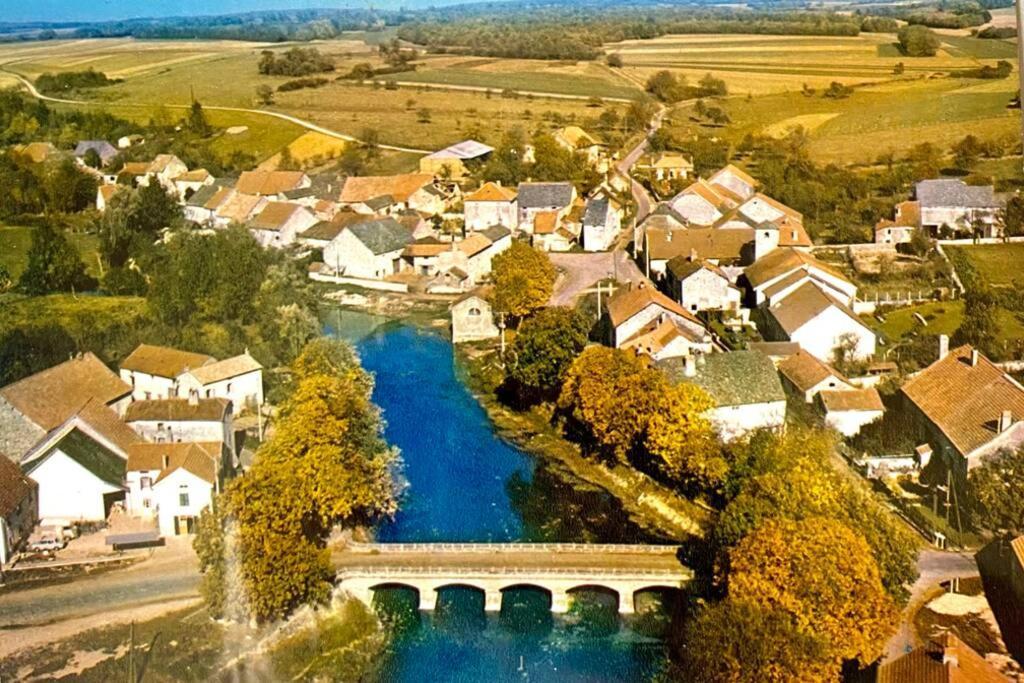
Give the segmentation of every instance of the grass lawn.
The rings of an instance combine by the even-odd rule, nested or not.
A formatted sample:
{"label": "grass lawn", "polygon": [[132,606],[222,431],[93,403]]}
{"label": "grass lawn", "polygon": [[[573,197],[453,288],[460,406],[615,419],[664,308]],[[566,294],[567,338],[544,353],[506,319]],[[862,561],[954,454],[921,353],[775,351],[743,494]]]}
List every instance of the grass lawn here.
{"label": "grass lawn", "polygon": [[424,82],[463,86],[485,87],[499,91],[510,88],[515,90],[562,94],[623,98],[631,99],[641,95],[639,88],[615,83],[601,78],[554,72],[537,71],[527,72],[498,72],[454,67],[448,68],[424,69],[409,73],[396,74],[388,78],[400,81]]}
{"label": "grass lawn", "polygon": [[946,248],[962,254],[978,273],[986,283],[996,287],[1008,287],[1024,281],[1024,244],[1018,243],[1008,243],[1005,244],[947,247]]}
{"label": "grass lawn", "polygon": [[[952,336],[960,326],[963,318],[963,301],[948,301],[946,302],[932,302],[895,310],[883,314],[886,322],[880,322],[872,316],[862,316],[862,320],[886,340],[889,347],[902,342],[912,335],[933,336],[944,334]],[[998,334],[997,341],[1002,342],[1024,339],[1024,322],[1010,311],[1000,310],[997,319]],[[928,324],[924,326],[913,316],[915,312],[924,317]]]}
{"label": "grass lawn", "polygon": [[142,297],[59,294],[36,297],[7,294],[0,299],[0,330],[32,324],[58,323],[67,330],[73,338],[79,339],[96,332],[98,328],[106,327],[112,330],[137,323],[147,315],[145,301]]}
{"label": "grass lawn", "polygon": [[[0,265],[4,266],[15,280],[19,277],[27,264],[27,256],[31,243],[31,236],[33,228],[18,226],[0,226]],[[98,238],[94,235],[75,233],[70,233],[69,238],[79,251],[85,263],[90,274],[95,277],[99,274],[98,249]]]}

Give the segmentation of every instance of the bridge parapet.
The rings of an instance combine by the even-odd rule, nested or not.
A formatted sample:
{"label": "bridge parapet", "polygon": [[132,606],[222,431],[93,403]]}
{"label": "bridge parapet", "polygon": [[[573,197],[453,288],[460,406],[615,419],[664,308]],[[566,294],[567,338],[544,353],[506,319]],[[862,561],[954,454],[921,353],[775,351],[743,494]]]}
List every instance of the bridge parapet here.
{"label": "bridge parapet", "polygon": [[421,553],[428,552],[451,553],[485,553],[544,552],[586,554],[621,554],[660,555],[675,554],[681,547],[673,545],[557,543],[357,543],[349,542],[343,550],[362,553]]}

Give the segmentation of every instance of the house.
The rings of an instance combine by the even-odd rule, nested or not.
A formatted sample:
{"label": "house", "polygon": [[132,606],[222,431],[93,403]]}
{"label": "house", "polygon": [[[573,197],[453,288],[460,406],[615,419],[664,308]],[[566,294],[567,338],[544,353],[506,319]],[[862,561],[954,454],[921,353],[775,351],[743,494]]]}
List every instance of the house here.
{"label": "house", "polygon": [[725,216],[727,212],[734,210],[743,201],[743,197],[735,194],[724,187],[717,187],[702,179],[698,179],[675,196],[668,203],[672,210],[682,218],[687,226],[700,227],[710,227]]}
{"label": "house", "polygon": [[821,261],[810,254],[794,248],[779,248],[762,257],[744,270],[744,278],[751,289],[754,303],[758,305],[766,303],[770,305],[782,300],[804,284],[810,282],[831,296],[848,306],[852,305],[857,293],[857,287],[838,269]]}
{"label": "house", "polygon": [[19,466],[7,457],[0,453],[0,568],[12,560],[14,554],[28,538],[38,521],[38,484],[24,474]]}
{"label": "house", "polygon": [[247,226],[250,232],[264,248],[284,248],[294,244],[300,234],[317,223],[318,219],[310,210],[301,205],[287,202],[271,201],[264,205],[262,209],[250,220]]}
{"label": "house", "polygon": [[689,257],[676,256],[666,264],[668,280],[673,296],[686,309],[695,313],[701,311],[739,311],[742,293],[720,266],[710,261],[698,258],[695,249]]}
{"label": "house", "polygon": [[127,508],[130,514],[139,517],[156,519],[161,534],[168,536],[194,533],[199,514],[210,506],[214,493],[219,492],[223,482],[223,473],[230,465],[222,443],[216,441],[184,443],[139,443],[131,450],[126,464]]}
{"label": "house", "polygon": [[240,194],[253,195],[284,199],[284,193],[311,186],[312,182],[308,175],[300,171],[247,171],[240,174],[235,187]]}
{"label": "house", "polygon": [[606,251],[613,245],[621,230],[621,216],[614,201],[609,196],[599,196],[588,199],[582,221],[581,235],[583,250],[588,251]]}
{"label": "house", "polygon": [[268,204],[268,199],[264,196],[249,194],[244,194],[234,189],[226,194],[223,201],[213,212],[213,226],[222,228],[234,224],[245,224]]}
{"label": "house", "polygon": [[660,362],[657,365],[673,383],[687,382],[703,388],[715,402],[716,407],[711,410],[709,418],[724,441],[731,441],[757,429],[782,429],[785,423],[786,411],[786,396],[773,363],[768,357],[756,351],[747,351],[707,354],[696,357],[676,358]]}
{"label": "house", "polygon": [[534,221],[538,214],[555,214],[560,218],[565,217],[570,212],[577,197],[576,189],[571,182],[525,182],[518,185],[517,201],[519,214],[517,228],[531,234],[534,230]]}
{"label": "house", "polygon": [[202,188],[212,185],[216,180],[212,174],[205,169],[197,169],[192,171],[188,171],[173,178],[173,184],[176,195],[183,200],[187,200]]}
{"label": "house", "polygon": [[910,413],[926,432],[934,453],[940,455],[951,470],[961,476],[981,463],[985,457],[1002,449],[1015,449],[1024,443],[1024,387],[975,349],[967,345],[948,351],[948,338],[942,335],[939,344],[939,359],[904,384],[899,391]]}
{"label": "house", "polygon": [[958,179],[933,179],[918,182],[915,188],[915,196],[919,206],[921,227],[937,237],[942,229],[971,236],[977,232],[980,237],[1001,237],[1004,231],[998,217],[1004,204],[995,196],[993,186],[970,186]]}
{"label": "house", "polygon": [[882,419],[885,409],[877,390],[873,388],[863,388],[861,389],[829,390],[820,390],[819,399],[825,414],[825,424],[848,437],[856,436],[865,425]]}
{"label": "house", "polygon": [[824,360],[833,361],[841,357],[847,360],[866,360],[874,356],[877,340],[876,335],[854,312],[849,306],[813,282],[806,281],[784,297],[765,308],[765,329],[761,331],[766,339],[772,341],[794,341],[800,344],[801,348]]}
{"label": "house", "polygon": [[90,150],[96,152],[99,156],[101,163],[105,166],[118,154],[118,150],[108,142],[104,140],[89,140],[78,142],[73,153],[76,158],[84,162],[84,159]]}
{"label": "house", "polygon": [[606,146],[581,128],[577,126],[568,126],[553,131],[552,136],[556,143],[570,152],[582,154],[589,165],[602,174],[608,168]]}
{"label": "house", "polygon": [[[730,264],[744,265],[753,262],[756,236],[754,229],[720,229],[710,228],[676,229],[661,227],[650,221],[646,221],[642,235],[643,258],[652,277],[665,278],[669,261],[681,257],[687,260],[693,259],[712,262],[719,265]],[[658,223],[671,222],[672,217],[660,218]]]}
{"label": "house", "polygon": [[256,409],[264,403],[263,374],[263,366],[247,352],[227,359],[189,368],[177,377],[178,397],[195,396],[205,398],[221,398],[230,401],[233,413],[237,414],[246,409]]}
{"label": "house", "polygon": [[749,342],[746,349],[759,351],[770,358],[777,368],[779,364],[800,351],[800,345],[794,342],[760,342]]}
{"label": "house", "polygon": [[176,179],[188,173],[188,166],[173,154],[159,154],[148,165],[145,172],[137,181],[138,186],[147,186],[152,179],[156,179],[165,189],[177,193],[177,188],[175,184]]}
{"label": "house", "polygon": [[427,236],[413,241],[406,245],[402,253],[403,269],[410,269],[417,275],[428,277],[434,276],[439,272],[438,261],[441,254],[455,251],[455,241],[445,242],[433,236]]}
{"label": "house", "polygon": [[179,378],[190,370],[215,363],[216,359],[205,354],[195,353],[167,347],[145,344],[141,344],[119,364],[120,379],[131,387],[132,401],[179,397]]}
{"label": "house", "polygon": [[493,308],[488,298],[493,291],[491,287],[484,287],[473,291],[457,299],[451,306],[452,342],[456,344],[466,342],[498,338],[501,332],[495,323]]}
{"label": "house", "polygon": [[737,167],[731,164],[727,165],[713,174],[708,181],[711,185],[723,188],[744,200],[753,197],[759,184],[755,179]]}
{"label": "house", "polygon": [[138,144],[141,144],[144,140],[144,136],[137,134],[130,134],[119,138],[117,142],[117,147],[120,149],[126,149]]}
{"label": "house", "polygon": [[114,414],[122,414],[131,399],[131,387],[110,370],[93,354],[87,352],[65,362],[0,388],[0,452],[19,462],[48,434],[82,411],[91,402],[110,408]]}
{"label": "house", "polygon": [[712,350],[711,345],[704,343],[703,339],[690,328],[671,318],[653,320],[624,342],[619,348],[640,355],[646,356],[655,361],[692,355],[697,352],[708,352]]}
{"label": "house", "polygon": [[803,349],[799,350],[778,363],[777,367],[785,386],[808,403],[812,403],[817,395],[823,390],[836,391],[853,389],[846,377],[830,365]]}
{"label": "house", "polygon": [[493,153],[494,148],[474,140],[466,140],[450,146],[421,158],[419,162],[419,173],[456,180],[464,178],[469,172],[465,162],[483,162]]}
{"label": "house", "polygon": [[137,401],[128,406],[124,419],[129,426],[146,439],[153,442],[220,442],[225,444],[230,452],[234,454],[235,448],[231,402],[223,398],[201,398],[193,394],[186,398],[174,398]]}
{"label": "house", "polygon": [[191,222],[201,225],[212,225],[215,221],[216,213],[235,193],[234,188],[218,182],[201,188],[185,200],[183,209],[184,217]]}
{"label": "house", "polygon": [[1008,679],[1000,673],[981,656],[951,632],[946,631],[930,639],[927,644],[880,665],[875,679],[877,683],[1006,683]]}
{"label": "house", "polygon": [[341,276],[371,279],[381,279],[399,272],[402,253],[413,240],[408,230],[392,218],[385,218],[364,221],[348,225],[324,248],[324,261],[327,267]]}
{"label": "house", "polygon": [[648,174],[653,180],[670,182],[678,180],[685,180],[693,174],[694,168],[691,160],[681,154],[673,152],[659,152],[649,156],[635,167],[639,171]]}
{"label": "house", "polygon": [[576,242],[578,235],[573,229],[574,224],[567,220],[566,215],[556,211],[543,211],[535,214],[533,220],[531,243],[534,247],[547,252],[562,252],[569,251]]}
{"label": "house", "polygon": [[115,185],[105,184],[99,186],[97,190],[96,209],[100,212],[104,212],[109,205],[115,194],[116,194],[124,187],[120,185]]}
{"label": "house", "polygon": [[920,229],[921,221],[920,204],[916,201],[906,201],[896,205],[894,220],[882,219],[877,222],[874,231],[874,242],[880,244],[894,244],[907,243],[911,241],[916,230]]}
{"label": "house", "polygon": [[419,173],[387,176],[368,176],[347,178],[342,188],[339,203],[359,213],[371,215],[410,209],[429,215],[440,215],[446,211],[450,201],[457,194],[457,190],[446,188],[436,185],[432,174]]}
{"label": "house", "polygon": [[655,289],[649,282],[641,282],[617,293],[608,300],[607,312],[611,325],[611,343],[616,348],[628,347],[635,337],[646,335],[669,320],[673,323],[680,339],[676,346],[683,345],[685,353],[709,353],[713,348],[711,336],[701,321],[674,301]]}
{"label": "house", "polygon": [[518,214],[517,195],[514,189],[502,187],[499,183],[487,182],[477,190],[465,196],[463,200],[465,227],[468,230],[476,230],[498,225],[514,230],[518,225]]}
{"label": "house", "polygon": [[458,267],[467,274],[471,283],[481,283],[491,274],[493,258],[511,245],[511,232],[499,225],[485,231],[471,233],[462,240],[455,243],[453,249],[440,253],[438,259],[438,269],[443,271]]}

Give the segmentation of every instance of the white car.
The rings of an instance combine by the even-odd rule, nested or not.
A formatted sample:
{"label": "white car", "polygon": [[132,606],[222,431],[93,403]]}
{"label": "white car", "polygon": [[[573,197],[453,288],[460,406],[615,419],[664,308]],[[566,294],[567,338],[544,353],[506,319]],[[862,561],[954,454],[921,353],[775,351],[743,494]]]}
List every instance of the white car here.
{"label": "white car", "polygon": [[29,544],[29,549],[33,551],[44,552],[56,551],[65,548],[66,542],[56,537],[44,537]]}

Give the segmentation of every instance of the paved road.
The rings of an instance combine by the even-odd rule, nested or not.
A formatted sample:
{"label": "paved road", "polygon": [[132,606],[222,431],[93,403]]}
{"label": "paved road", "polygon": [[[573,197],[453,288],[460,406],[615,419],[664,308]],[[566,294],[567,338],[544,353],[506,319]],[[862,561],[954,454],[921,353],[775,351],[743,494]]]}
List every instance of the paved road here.
{"label": "paved road", "polygon": [[[623,158],[617,166],[617,170],[625,175],[629,176],[633,167],[642,155],[646,153],[649,147],[649,138],[661,128],[667,111],[664,106],[661,106],[653,118],[647,132],[647,136],[642,140],[627,154]],[[631,191],[637,206],[636,219],[638,223],[649,214],[653,203],[652,199],[641,183],[631,179]]]}
{"label": "paved road", "polygon": [[69,583],[9,592],[0,592],[0,639],[4,629],[53,623],[57,621],[174,599],[198,596],[199,577],[196,560],[192,552],[171,552],[157,551],[153,558],[124,569],[114,570],[91,577],[77,578]]}
{"label": "paved road", "polygon": [[911,589],[911,597],[902,615],[899,629],[886,645],[885,659],[891,660],[920,645],[914,633],[912,621],[914,615],[921,606],[922,601],[927,592],[942,582],[955,577],[978,576],[978,569],[972,554],[958,553],[927,549],[920,552],[918,560],[919,577]]}
{"label": "paved road", "polygon": [[638,283],[646,280],[635,263],[625,251],[618,250],[613,252],[573,253],[550,253],[549,257],[561,274],[549,303],[554,306],[571,306],[581,294],[594,287],[597,282],[606,278],[614,277],[620,282],[629,282]]}
{"label": "paved road", "polygon": [[[361,143],[359,139],[353,136],[338,132],[288,114],[268,110],[210,105],[204,105],[204,110],[255,114],[280,119],[299,126],[307,130],[345,141]],[[151,107],[155,105],[125,102],[102,102],[56,98],[42,94],[35,87],[33,83],[19,74],[5,69],[0,70],[18,79],[34,98],[53,103],[90,106]],[[419,154],[430,154],[433,150],[428,150],[384,144],[377,144],[378,148],[386,150]],[[166,108],[175,109],[188,109],[191,105],[163,104]]]}

